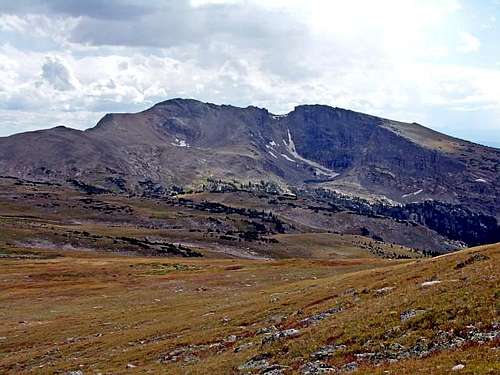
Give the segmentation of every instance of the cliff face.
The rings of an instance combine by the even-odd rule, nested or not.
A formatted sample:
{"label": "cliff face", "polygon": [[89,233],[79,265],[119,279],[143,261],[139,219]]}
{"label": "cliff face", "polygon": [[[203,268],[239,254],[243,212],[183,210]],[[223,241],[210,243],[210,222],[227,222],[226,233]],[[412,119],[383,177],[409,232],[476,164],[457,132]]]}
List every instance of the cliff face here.
{"label": "cliff face", "polygon": [[284,190],[291,187],[310,189],[324,188],[367,198],[383,198],[402,203],[422,202],[428,199],[462,205],[470,210],[500,217],[500,151],[443,135],[417,124],[401,123],[347,110],[318,105],[298,106],[290,114],[277,116],[257,107],[241,108],[204,103],[193,100],[173,99],[156,105],[140,114],[108,114],[92,129],[79,131],[61,127],[0,138],[0,174],[38,180],[63,182],[73,180],[111,190],[138,192],[153,185],[168,190],[173,186],[184,187],[201,186],[208,178],[239,183],[267,181]]}

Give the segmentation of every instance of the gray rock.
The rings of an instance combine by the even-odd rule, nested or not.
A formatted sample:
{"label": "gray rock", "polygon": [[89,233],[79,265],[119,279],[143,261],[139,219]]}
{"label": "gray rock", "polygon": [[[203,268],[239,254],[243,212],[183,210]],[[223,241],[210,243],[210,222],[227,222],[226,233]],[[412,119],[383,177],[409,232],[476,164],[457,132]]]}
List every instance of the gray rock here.
{"label": "gray rock", "polygon": [[229,343],[233,343],[237,341],[237,336],[235,335],[230,335],[224,340]]}
{"label": "gray rock", "polygon": [[340,372],[353,372],[357,370],[358,368],[358,364],[355,362],[351,362],[346,364],[341,367]]}
{"label": "gray rock", "polygon": [[271,365],[265,368],[261,371],[261,374],[270,375],[282,375],[284,372],[284,367],[276,364],[275,365]]}
{"label": "gray rock", "polygon": [[[377,352],[368,352],[356,354],[356,358],[360,361],[365,361],[375,363],[386,362],[393,362],[410,358],[423,358],[435,352],[448,350],[460,347],[465,344],[475,342],[480,344],[500,338],[500,332],[497,328],[490,331],[479,331],[473,326],[468,326],[466,332],[459,336],[455,331],[439,331],[431,341],[425,338],[420,338],[413,347],[407,348],[398,343],[392,343],[382,350]],[[368,348],[371,345],[364,345]]]}
{"label": "gray rock", "polygon": [[264,327],[257,330],[256,334],[258,335],[261,334],[265,334],[272,333],[277,331],[277,329],[274,325],[269,327]]}
{"label": "gray rock", "polygon": [[250,343],[245,343],[235,348],[234,351],[235,353],[238,352],[248,349],[254,345],[252,342],[248,342]]}
{"label": "gray rock", "polygon": [[349,288],[345,290],[342,293],[343,296],[353,296],[358,294],[357,290],[354,288]]}
{"label": "gray rock", "polygon": [[400,314],[400,319],[401,321],[405,321],[411,319],[424,312],[425,312],[425,310],[421,310],[409,309],[411,310],[407,310],[401,313]]}
{"label": "gray rock", "polygon": [[319,349],[315,352],[311,354],[311,358],[317,360],[325,359],[332,356],[336,351],[347,349],[345,345],[328,345]]}
{"label": "gray rock", "polygon": [[267,354],[260,354],[251,358],[243,364],[238,367],[238,370],[242,371],[247,370],[262,370],[268,368],[270,365],[268,361],[269,355]]}
{"label": "gray rock", "polygon": [[283,331],[282,331],[278,333],[280,337],[294,337],[299,335],[300,333],[301,332],[297,329],[288,329]]}
{"label": "gray rock", "polygon": [[381,295],[385,295],[387,294],[395,288],[393,287],[386,287],[378,289],[375,290],[375,294],[381,296]]}
{"label": "gray rock", "polygon": [[324,374],[328,373],[332,373],[336,371],[336,368],[329,365],[321,361],[312,361],[314,362],[309,362],[302,366],[301,370],[301,374],[306,375]]}
{"label": "gray rock", "polygon": [[322,312],[314,315],[304,319],[299,322],[303,325],[308,325],[315,324],[343,310],[341,306],[337,306]]}
{"label": "gray rock", "polygon": [[266,344],[275,341],[286,338],[290,338],[298,336],[301,332],[297,329],[288,329],[286,330],[280,331],[273,333],[268,333],[262,340],[262,344]]}

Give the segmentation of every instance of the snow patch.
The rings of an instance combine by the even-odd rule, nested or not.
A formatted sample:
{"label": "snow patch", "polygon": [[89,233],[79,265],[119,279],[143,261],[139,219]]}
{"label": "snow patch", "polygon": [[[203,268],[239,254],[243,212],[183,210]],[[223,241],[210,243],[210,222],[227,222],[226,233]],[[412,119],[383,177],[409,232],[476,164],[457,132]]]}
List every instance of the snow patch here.
{"label": "snow patch", "polygon": [[182,139],[175,138],[175,142],[171,143],[173,146],[180,147],[185,147],[189,148],[191,146],[184,140],[180,140]]}
{"label": "snow patch", "polygon": [[420,189],[416,191],[415,192],[402,195],[402,198],[406,198],[411,196],[415,196],[423,192],[423,189]]}
{"label": "snow patch", "polygon": [[285,118],[289,115],[288,114],[285,114],[281,115],[271,115],[272,118],[276,120],[280,119]]}
{"label": "snow patch", "polygon": [[273,140],[271,141],[267,144],[264,146],[268,149],[272,149],[276,146],[277,146],[276,142]]}
{"label": "snow patch", "polygon": [[277,156],[273,153],[270,151],[267,152],[273,157],[277,159]]}
{"label": "snow patch", "polygon": [[475,180],[475,182],[486,183],[488,183],[488,181],[482,178],[479,178]]}
{"label": "snow patch", "polygon": [[295,164],[295,161],[285,154],[282,153],[281,156],[285,158],[287,160],[291,162],[294,162]]}
{"label": "snow patch", "polygon": [[327,172],[324,171],[316,168],[314,172],[315,175],[318,176],[322,176],[322,175],[324,176],[331,177],[331,173]]}
{"label": "snow patch", "polygon": [[421,283],[421,287],[427,287],[432,286],[438,284],[439,284],[442,282],[438,280],[432,280],[434,281],[429,281]]}
{"label": "snow patch", "polygon": [[325,167],[320,164],[308,159],[304,158],[297,153],[295,144],[291,136],[289,129],[287,129],[288,139],[288,144],[284,139],[283,142],[285,146],[286,146],[287,150],[292,156],[298,160],[302,161],[304,163],[314,167],[316,175],[321,174],[333,178],[339,175],[339,174],[330,169]]}

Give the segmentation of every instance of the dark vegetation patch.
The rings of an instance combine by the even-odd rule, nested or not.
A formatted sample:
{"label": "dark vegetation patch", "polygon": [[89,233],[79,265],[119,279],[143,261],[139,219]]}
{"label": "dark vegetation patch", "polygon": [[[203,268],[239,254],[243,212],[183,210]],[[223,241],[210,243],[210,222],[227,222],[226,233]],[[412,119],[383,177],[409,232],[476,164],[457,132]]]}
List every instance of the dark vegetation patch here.
{"label": "dark vegetation patch", "polygon": [[41,181],[37,181],[22,179],[17,177],[9,176],[0,176],[0,178],[15,181],[13,185],[20,186],[61,186],[61,184],[53,182]]}
{"label": "dark vegetation patch", "polygon": [[144,250],[140,252],[152,255],[171,255],[187,257],[201,257],[202,254],[186,246],[179,244],[175,244],[167,242],[155,241],[151,241],[147,239],[140,239],[129,237],[119,237],[117,239],[134,246],[138,247],[142,250]]}
{"label": "dark vegetation patch", "polygon": [[451,239],[464,242],[470,246],[474,246],[489,243],[500,242],[500,230],[496,218],[483,214],[474,212],[460,205],[454,205],[442,202],[434,201],[427,201],[420,203],[412,203],[401,206],[392,207],[378,206],[377,212],[393,218],[417,222]]}
{"label": "dark vegetation patch", "polygon": [[443,202],[429,200],[424,202],[392,206],[382,203],[371,203],[361,198],[344,196],[334,192],[323,190],[316,190],[312,197],[326,202],[329,206],[338,211],[350,211],[368,217],[381,217],[393,219],[399,222],[418,223],[452,240],[460,241],[469,246],[500,242],[500,227],[495,217],[473,211],[461,205],[455,205]]}
{"label": "dark vegetation patch", "polygon": [[78,202],[81,202],[84,209],[86,209],[101,212],[109,215],[117,213],[132,214],[134,210],[131,206],[127,205],[118,205],[91,198],[80,198]]}
{"label": "dark vegetation patch", "polygon": [[[271,211],[258,210],[251,208],[241,208],[228,206],[220,203],[204,201],[199,203],[188,199],[180,198],[178,201],[180,205],[196,210],[219,214],[234,215],[238,215],[247,217],[251,219],[258,219],[271,225],[271,233],[285,233],[293,229],[293,226],[283,221]],[[255,222],[251,222],[256,228],[256,232],[262,231],[262,226]]]}
{"label": "dark vegetation patch", "polygon": [[110,190],[99,187],[85,183],[81,181],[74,179],[69,179],[66,181],[79,190],[87,194],[92,195],[111,193],[111,191]]}

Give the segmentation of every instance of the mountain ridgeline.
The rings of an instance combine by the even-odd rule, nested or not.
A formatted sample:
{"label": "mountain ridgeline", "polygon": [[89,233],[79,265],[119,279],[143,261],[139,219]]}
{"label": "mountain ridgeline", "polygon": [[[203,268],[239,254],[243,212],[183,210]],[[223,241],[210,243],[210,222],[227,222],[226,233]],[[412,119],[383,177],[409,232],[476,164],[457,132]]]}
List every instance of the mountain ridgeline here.
{"label": "mountain ridgeline", "polygon": [[0,138],[0,175],[27,180],[72,185],[93,194],[106,193],[164,196],[190,191],[252,190],[275,194],[295,194],[316,199],[345,211],[351,211],[359,215],[378,216],[392,220],[417,223],[448,239],[470,245],[500,241],[498,222],[500,218],[500,150],[450,137],[415,123],[404,123],[324,105],[300,105],[286,115],[275,115],[262,108],[210,104],[188,99],[172,99],[158,104],[138,114],[108,114],[93,128],[83,131],[59,127]]}

